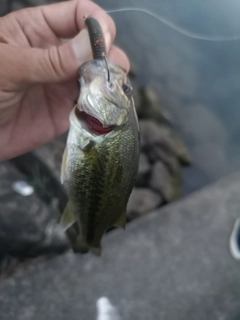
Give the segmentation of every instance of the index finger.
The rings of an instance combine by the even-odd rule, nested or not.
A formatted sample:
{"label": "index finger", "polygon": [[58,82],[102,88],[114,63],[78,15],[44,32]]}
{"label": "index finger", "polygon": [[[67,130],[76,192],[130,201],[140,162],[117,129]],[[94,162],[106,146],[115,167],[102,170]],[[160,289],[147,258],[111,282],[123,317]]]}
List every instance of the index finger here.
{"label": "index finger", "polygon": [[94,3],[88,0],[74,0],[65,2],[49,5],[39,7],[40,10],[49,28],[60,38],[71,38],[77,35],[81,30],[85,28],[84,16],[91,16],[97,19],[101,26],[105,35],[108,31],[111,35],[112,41],[114,40],[116,34],[116,30],[115,25],[111,17],[100,7]]}

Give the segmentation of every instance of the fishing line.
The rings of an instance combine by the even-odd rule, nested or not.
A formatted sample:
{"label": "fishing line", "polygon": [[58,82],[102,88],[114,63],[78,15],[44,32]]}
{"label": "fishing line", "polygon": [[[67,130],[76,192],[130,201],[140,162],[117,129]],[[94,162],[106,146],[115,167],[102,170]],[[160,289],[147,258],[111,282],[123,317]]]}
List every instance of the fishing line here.
{"label": "fishing line", "polygon": [[[113,9],[109,10],[105,10],[105,12],[110,13],[115,13],[132,11],[139,12],[146,14],[152,17],[174,30],[188,37],[195,39],[207,41],[218,42],[235,41],[240,40],[240,35],[228,36],[209,36],[194,32],[191,31],[185,28],[180,26],[168,19],[147,9],[143,8],[126,7],[126,8]],[[99,12],[104,13],[100,10],[95,11],[91,14]]]}

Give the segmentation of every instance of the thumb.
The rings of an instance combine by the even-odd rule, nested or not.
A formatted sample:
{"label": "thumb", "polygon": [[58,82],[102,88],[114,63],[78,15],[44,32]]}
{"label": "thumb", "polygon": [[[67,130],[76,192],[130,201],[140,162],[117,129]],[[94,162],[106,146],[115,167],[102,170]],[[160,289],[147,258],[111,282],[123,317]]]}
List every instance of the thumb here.
{"label": "thumb", "polygon": [[[0,59],[3,63],[3,66],[0,71],[0,87],[7,90],[12,89],[17,90],[33,84],[50,83],[59,83],[70,79],[77,75],[79,67],[88,60],[92,58],[91,47],[88,32],[85,28],[74,38],[72,40],[66,41],[60,46],[53,46],[47,49],[31,48],[25,48],[4,44],[0,44]],[[108,32],[105,36],[106,45],[108,51],[111,45],[111,36]]]}

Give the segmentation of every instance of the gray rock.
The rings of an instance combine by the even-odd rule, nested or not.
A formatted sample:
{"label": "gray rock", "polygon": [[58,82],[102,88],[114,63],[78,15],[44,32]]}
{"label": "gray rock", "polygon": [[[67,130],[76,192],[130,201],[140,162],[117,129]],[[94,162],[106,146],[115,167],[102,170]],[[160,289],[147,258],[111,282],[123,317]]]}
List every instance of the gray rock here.
{"label": "gray rock", "polygon": [[12,276],[14,274],[22,274],[28,270],[29,270],[35,266],[47,261],[53,258],[54,254],[44,254],[39,256],[30,258],[19,259],[8,255],[4,257],[1,257],[0,262],[0,281],[5,280]]}
{"label": "gray rock", "polygon": [[28,196],[23,196],[13,190],[13,182],[21,180],[23,181],[27,178],[8,163],[2,163],[0,166],[0,255],[11,255],[21,257],[34,256],[45,252],[61,252],[69,246],[65,235],[62,229],[57,224],[57,217],[56,213],[42,202],[40,200],[35,193]]}
{"label": "gray rock", "polygon": [[34,150],[34,154],[43,162],[46,164],[51,171],[54,177],[59,181],[60,181],[60,177],[62,158],[66,143],[67,135],[67,133],[66,133],[62,135],[41,146]]}
{"label": "gray rock", "polygon": [[140,153],[139,166],[138,174],[137,177],[136,182],[136,186],[141,186],[139,187],[146,186],[147,184],[148,176],[149,176],[151,169],[151,167],[146,155],[144,153]]}
{"label": "gray rock", "polygon": [[230,254],[228,242],[236,219],[240,217],[240,204],[239,200],[240,180],[240,172],[211,186],[181,201],[158,210],[128,225],[126,231],[118,230],[107,235],[103,242],[103,253],[100,258],[90,254],[86,255],[76,255],[68,253],[53,259],[26,272],[0,283],[0,320],[43,320],[48,319],[67,320],[83,320],[96,319],[99,300],[105,297],[118,312],[121,320],[170,320],[188,319],[201,320],[228,320],[239,319],[240,273],[240,265]]}
{"label": "gray rock", "polygon": [[150,149],[148,153],[147,153],[149,158],[153,160],[151,161],[154,162],[154,163],[160,161],[164,164],[170,173],[172,177],[176,177],[180,178],[180,176],[182,168],[181,169],[182,166],[178,159],[177,159],[175,155],[167,152],[163,149],[161,147],[157,147],[155,146],[154,148]]}
{"label": "gray rock", "polygon": [[134,188],[132,192],[128,203],[127,210],[127,215],[130,220],[137,218],[151,211],[161,205],[162,201],[162,199],[161,195],[154,192],[148,189],[144,188]]}
{"label": "gray rock", "polygon": [[152,121],[148,120],[143,120],[145,121],[140,121],[141,137],[141,147],[148,155],[151,161],[161,160],[161,155],[167,154],[176,157],[180,161],[185,164],[189,164],[191,162],[189,154],[185,146],[175,134],[172,130],[166,127],[158,125]]}
{"label": "gray rock", "polygon": [[165,121],[172,124],[172,120],[170,114],[165,110],[160,102],[159,98],[152,88],[148,86],[143,86],[145,87],[140,87],[139,91],[140,99],[140,104],[138,110],[139,117],[147,119],[152,119],[161,124],[161,123]]}
{"label": "gray rock", "polygon": [[[159,161],[153,165],[150,179],[149,184],[150,188],[161,194],[166,202],[170,202],[179,198],[180,194],[181,186],[181,178],[180,173],[177,175],[173,177],[170,173],[168,169],[164,164],[163,162]],[[179,169],[180,171],[180,166]]]}

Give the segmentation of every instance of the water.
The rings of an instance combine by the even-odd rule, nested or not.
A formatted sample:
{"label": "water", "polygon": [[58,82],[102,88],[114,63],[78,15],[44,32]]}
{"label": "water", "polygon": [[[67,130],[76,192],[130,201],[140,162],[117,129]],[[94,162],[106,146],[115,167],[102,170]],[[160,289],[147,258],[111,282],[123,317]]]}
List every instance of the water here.
{"label": "water", "polygon": [[[228,174],[240,169],[240,75],[239,71],[240,61],[240,41],[226,42],[214,42],[198,40],[187,37],[164,25],[153,18],[138,12],[111,13],[117,25],[117,33],[116,43],[123,48],[137,69],[137,81],[142,84],[149,84],[153,86],[165,108],[169,110],[175,120],[176,130],[186,143],[190,150],[193,158],[193,166],[184,170],[184,194],[193,191]],[[124,0],[117,4],[109,0],[99,0],[96,2],[106,9],[129,7],[143,7],[161,15],[173,22],[192,31],[211,36],[231,36],[240,35],[240,22],[239,15],[240,3],[236,0],[227,1],[211,0],[198,1],[190,0],[163,0],[159,1],[153,0]]]}

